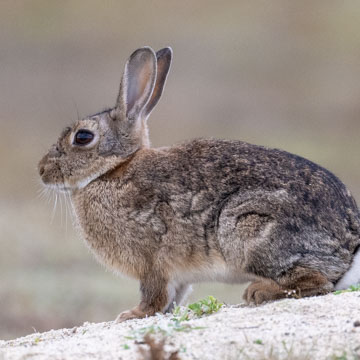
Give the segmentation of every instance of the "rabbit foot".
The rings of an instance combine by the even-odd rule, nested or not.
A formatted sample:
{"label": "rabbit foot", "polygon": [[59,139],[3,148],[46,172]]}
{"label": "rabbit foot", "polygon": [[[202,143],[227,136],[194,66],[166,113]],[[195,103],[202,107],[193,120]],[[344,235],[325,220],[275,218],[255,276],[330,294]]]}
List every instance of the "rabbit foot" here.
{"label": "rabbit foot", "polygon": [[334,285],[329,281],[325,275],[317,271],[301,267],[296,267],[286,275],[280,278],[276,282],[270,279],[258,280],[249,285],[245,292],[243,297],[247,303],[254,303],[258,305],[264,302],[278,300],[284,298],[297,298],[321,295],[323,295],[333,290]]}
{"label": "rabbit foot", "polygon": [[132,319],[138,318],[130,309],[129,311],[125,311],[119,314],[116,319],[115,322],[115,323],[119,323]]}
{"label": "rabbit foot", "polygon": [[154,314],[152,314],[146,313],[142,311],[141,311],[139,307],[135,307],[135,308],[123,312],[119,314],[115,321],[115,323],[120,323],[129,320],[134,319],[138,319],[146,317],[148,315],[150,316]]}
{"label": "rabbit foot", "polygon": [[282,298],[287,297],[287,291],[284,291],[279,285],[272,281],[259,280],[252,283],[247,287],[243,296],[244,300],[248,303],[253,303],[256,305],[262,304],[262,303],[275,300]]}

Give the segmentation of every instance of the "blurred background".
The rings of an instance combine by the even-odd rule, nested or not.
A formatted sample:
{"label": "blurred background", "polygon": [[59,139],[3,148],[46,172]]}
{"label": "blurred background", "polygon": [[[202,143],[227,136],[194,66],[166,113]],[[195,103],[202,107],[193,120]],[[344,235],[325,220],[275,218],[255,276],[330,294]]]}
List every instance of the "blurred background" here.
{"label": "blurred background", "polygon": [[[37,195],[41,187],[36,167],[39,160],[58,136],[62,128],[77,119],[77,113],[84,117],[114,104],[124,63],[133,50],[146,44],[156,49],[169,45],[174,49],[174,60],[164,96],[150,118],[150,129],[153,146],[169,145],[193,137],[233,138],[284,149],[308,158],[328,168],[341,178],[360,202],[360,5],[358,1],[313,0],[309,1],[268,0],[256,1],[146,1],[124,0],[104,1],[76,0],[50,1],[46,0],[8,1],[0,2],[0,300],[0,339],[8,339],[33,332],[79,325],[86,321],[94,322],[112,320],[119,312],[136,304],[138,300],[138,285],[135,281],[116,277],[96,263],[83,242],[76,233],[63,201],[53,212],[54,199],[43,199]],[[240,303],[243,287],[217,284],[196,285],[191,301],[211,293],[224,302]]]}

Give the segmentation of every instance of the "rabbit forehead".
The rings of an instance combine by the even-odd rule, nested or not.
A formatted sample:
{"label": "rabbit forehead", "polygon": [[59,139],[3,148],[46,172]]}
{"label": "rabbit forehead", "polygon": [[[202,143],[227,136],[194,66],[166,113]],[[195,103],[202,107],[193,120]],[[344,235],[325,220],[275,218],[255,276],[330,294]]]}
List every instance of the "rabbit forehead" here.
{"label": "rabbit forehead", "polygon": [[97,131],[99,128],[99,123],[100,117],[98,116],[93,116],[95,117],[86,118],[78,121],[75,125],[73,129],[74,132],[80,130],[80,129],[84,129],[93,131]]}

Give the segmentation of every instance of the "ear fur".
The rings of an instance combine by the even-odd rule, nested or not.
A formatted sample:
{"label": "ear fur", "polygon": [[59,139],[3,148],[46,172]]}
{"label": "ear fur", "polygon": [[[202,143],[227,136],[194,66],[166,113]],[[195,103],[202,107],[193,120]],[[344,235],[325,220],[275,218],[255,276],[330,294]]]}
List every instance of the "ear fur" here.
{"label": "ear fur", "polygon": [[151,97],[156,82],[157,68],[156,53],[149,47],[138,48],[135,52],[134,51],[126,63],[124,73],[121,81],[120,90],[116,105],[116,112],[121,118],[125,118],[129,120],[133,120],[139,117]]}
{"label": "ear fur", "polygon": [[173,53],[171,47],[166,47],[156,52],[157,64],[157,74],[156,81],[152,95],[150,99],[146,105],[142,115],[146,118],[150,115],[151,112],[158,102],[162,94],[170,67],[172,59],[172,55]]}

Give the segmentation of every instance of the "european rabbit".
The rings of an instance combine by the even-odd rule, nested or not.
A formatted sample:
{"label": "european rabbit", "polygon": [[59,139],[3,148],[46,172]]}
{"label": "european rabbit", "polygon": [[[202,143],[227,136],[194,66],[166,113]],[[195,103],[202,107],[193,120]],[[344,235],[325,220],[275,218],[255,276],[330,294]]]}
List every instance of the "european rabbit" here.
{"label": "european rabbit", "polygon": [[169,47],[155,53],[150,47],[144,47],[135,51],[127,61],[115,107],[88,117],[65,129],[57,142],[40,162],[39,171],[44,184],[70,193],[77,220],[85,239],[99,261],[112,269],[140,280],[141,301],[138,306],[119,315],[118,321],[142,317],[171,309],[174,301],[179,304],[184,299],[191,283],[206,280],[215,280],[233,283],[254,280],[245,293],[245,300],[256,304],[289,296],[297,297],[324,294],[340,286],[344,287],[360,279],[359,267],[360,256],[355,257],[360,244],[360,217],[358,208],[351,194],[337,177],[325,169],[301,157],[279,150],[253,145],[239,141],[213,140],[194,140],[177,146],[155,149],[150,147],[147,125],[147,118],[161,96],[170,66],[172,52]]}

